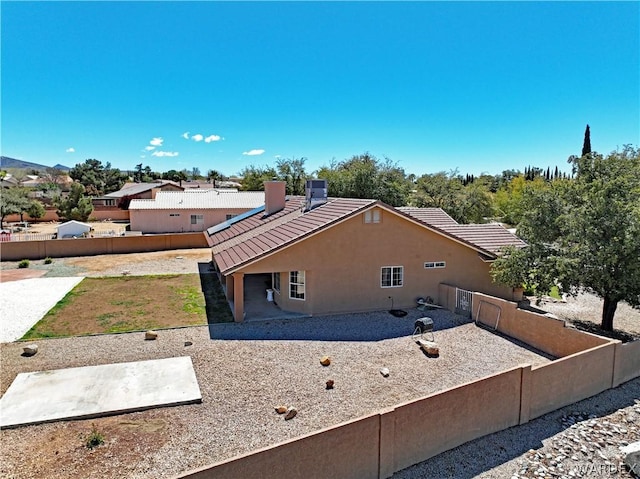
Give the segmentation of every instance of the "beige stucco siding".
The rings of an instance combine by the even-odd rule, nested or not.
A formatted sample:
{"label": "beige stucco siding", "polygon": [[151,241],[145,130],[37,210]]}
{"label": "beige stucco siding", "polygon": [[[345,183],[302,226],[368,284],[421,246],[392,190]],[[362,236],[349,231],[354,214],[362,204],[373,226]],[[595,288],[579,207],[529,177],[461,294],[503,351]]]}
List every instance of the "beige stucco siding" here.
{"label": "beige stucco siding", "polygon": [[[168,233],[191,232],[203,231],[212,226],[220,223],[226,220],[226,215],[239,215],[249,210],[248,209],[225,209],[191,210],[180,209],[172,210],[130,210],[130,222],[132,231],[141,231],[144,233]],[[191,215],[203,214],[203,224],[191,224]]]}
{"label": "beige stucco siding", "polygon": [[[476,251],[383,210],[381,224],[365,224],[361,214],[246,267],[240,270],[246,274],[280,271],[306,270],[306,300],[302,301],[289,298],[288,274],[281,274],[281,294],[276,295],[276,300],[283,309],[311,314],[318,314],[351,311],[380,310],[391,307],[390,295],[396,307],[413,307],[417,297],[429,296],[438,299],[438,283],[445,282],[464,288],[504,297],[509,295],[510,290],[491,283],[489,272],[490,265],[481,261]],[[381,269],[385,266],[403,266],[404,276],[403,287],[381,288]],[[446,261],[446,267],[442,269],[424,269],[424,261]]]}

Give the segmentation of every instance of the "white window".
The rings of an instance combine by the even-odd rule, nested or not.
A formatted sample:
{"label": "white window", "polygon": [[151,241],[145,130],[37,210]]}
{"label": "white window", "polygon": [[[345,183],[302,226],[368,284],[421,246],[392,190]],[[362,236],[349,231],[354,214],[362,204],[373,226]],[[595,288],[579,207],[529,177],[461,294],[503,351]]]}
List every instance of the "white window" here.
{"label": "white window", "polygon": [[380,223],[381,219],[381,211],[378,209],[373,209],[364,212],[364,222],[367,223]]}
{"label": "white window", "polygon": [[272,273],[272,286],[275,291],[280,292],[280,273],[278,272],[276,273]]}
{"label": "white window", "polygon": [[172,217],[178,217],[181,215],[178,213],[170,213],[169,216]]}
{"label": "white window", "polygon": [[190,223],[193,225],[199,224],[203,224],[204,223],[204,219],[202,214],[193,214],[195,215],[191,215],[191,219]]}
{"label": "white window", "polygon": [[290,274],[289,284],[290,292],[290,298],[293,299],[305,300],[305,271],[291,271]]}
{"label": "white window", "polygon": [[401,287],[403,284],[403,266],[388,266],[381,268],[381,287],[385,288],[390,287]]}
{"label": "white window", "polygon": [[427,269],[436,269],[445,268],[446,266],[446,262],[442,261],[438,261],[440,262],[425,262],[424,264],[424,268]]}

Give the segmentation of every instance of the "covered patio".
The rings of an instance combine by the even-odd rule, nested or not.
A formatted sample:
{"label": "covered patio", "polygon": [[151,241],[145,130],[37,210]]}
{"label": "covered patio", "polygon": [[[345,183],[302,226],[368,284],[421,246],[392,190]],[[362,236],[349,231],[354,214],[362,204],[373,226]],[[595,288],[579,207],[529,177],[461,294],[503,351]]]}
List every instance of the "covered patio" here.
{"label": "covered patio", "polygon": [[[275,301],[268,301],[267,296],[267,289],[271,289],[271,279],[272,275],[269,273],[257,274],[236,274],[228,277],[226,283],[222,282],[223,286],[236,322],[243,321],[256,321],[274,319],[300,318],[308,316],[300,313],[284,311],[277,305]],[[235,305],[236,300],[242,301],[242,304]],[[232,291],[229,291],[230,283]]]}

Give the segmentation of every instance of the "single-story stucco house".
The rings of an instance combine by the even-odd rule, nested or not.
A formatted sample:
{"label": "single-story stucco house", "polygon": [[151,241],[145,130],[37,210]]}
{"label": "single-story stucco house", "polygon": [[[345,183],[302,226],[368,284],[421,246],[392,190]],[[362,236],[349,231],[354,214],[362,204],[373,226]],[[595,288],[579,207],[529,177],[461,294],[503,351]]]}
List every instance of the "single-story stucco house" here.
{"label": "single-story stucco house", "polygon": [[513,288],[493,283],[489,273],[491,262],[497,258],[502,247],[507,245],[524,246],[524,242],[498,224],[460,225],[439,208],[395,208],[376,200],[316,197],[309,201],[309,197],[285,197],[285,187],[283,182],[266,182],[265,187],[265,203],[263,207],[208,229],[205,234],[212,251],[212,261],[231,303],[235,320],[242,321],[245,317],[245,289],[253,277],[260,277],[263,283],[267,280],[268,294],[282,311],[313,315],[389,309],[392,301],[396,307],[415,307],[417,298],[429,296],[437,301],[440,283],[445,283],[467,290],[481,292],[512,300]]}
{"label": "single-story stucco house", "polygon": [[140,231],[146,234],[159,233],[199,232],[244,213],[264,204],[264,192],[240,192],[234,189],[203,189],[199,188],[181,191],[158,191],[153,199],[133,199],[129,205],[129,218],[132,231]]}

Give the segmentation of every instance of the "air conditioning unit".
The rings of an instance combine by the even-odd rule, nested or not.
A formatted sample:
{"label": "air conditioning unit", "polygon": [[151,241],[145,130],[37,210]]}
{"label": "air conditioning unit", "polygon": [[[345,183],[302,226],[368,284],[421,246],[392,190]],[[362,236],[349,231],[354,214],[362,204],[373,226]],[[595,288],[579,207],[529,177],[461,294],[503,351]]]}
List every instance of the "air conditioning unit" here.
{"label": "air conditioning unit", "polygon": [[327,186],[327,180],[320,179],[316,180],[306,180],[305,190],[306,196],[306,209],[307,211],[319,205],[323,204],[327,202],[328,187]]}

